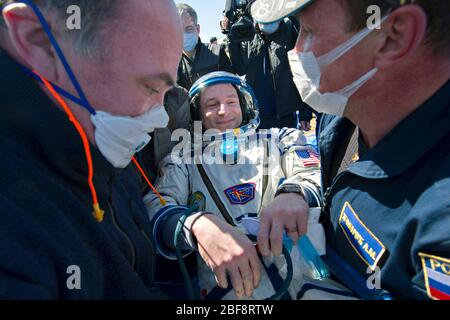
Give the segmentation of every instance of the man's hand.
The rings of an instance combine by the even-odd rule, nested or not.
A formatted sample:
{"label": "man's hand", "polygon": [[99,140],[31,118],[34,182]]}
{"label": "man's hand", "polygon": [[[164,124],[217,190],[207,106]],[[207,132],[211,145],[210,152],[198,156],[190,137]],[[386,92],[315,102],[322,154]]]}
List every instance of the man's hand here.
{"label": "man's hand", "polygon": [[288,236],[292,239],[294,243],[297,243],[299,237],[305,234],[307,230],[307,226],[309,207],[301,195],[294,193],[279,194],[270,205],[261,211],[260,216],[260,227],[258,235],[258,245],[260,253],[265,256],[269,256],[271,252],[275,256],[280,256],[282,252],[283,230],[286,230]]}
{"label": "man's hand", "polygon": [[261,265],[254,245],[245,235],[224,221],[212,214],[207,214],[199,218],[192,226],[192,233],[196,238],[200,255],[206,263],[214,272],[218,285],[223,288],[228,288],[227,274],[230,276],[230,280],[237,296],[242,298],[243,294],[249,297],[252,295],[254,288],[259,286]]}

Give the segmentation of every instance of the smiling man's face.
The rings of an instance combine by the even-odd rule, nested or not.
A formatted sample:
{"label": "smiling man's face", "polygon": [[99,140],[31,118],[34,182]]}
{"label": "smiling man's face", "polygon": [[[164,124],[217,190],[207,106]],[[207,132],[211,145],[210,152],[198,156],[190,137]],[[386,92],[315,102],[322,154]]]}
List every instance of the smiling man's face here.
{"label": "smiling man's face", "polygon": [[218,84],[205,88],[201,94],[200,102],[203,125],[206,129],[215,129],[221,132],[240,127],[242,120],[242,112],[238,95],[235,88],[230,84]]}

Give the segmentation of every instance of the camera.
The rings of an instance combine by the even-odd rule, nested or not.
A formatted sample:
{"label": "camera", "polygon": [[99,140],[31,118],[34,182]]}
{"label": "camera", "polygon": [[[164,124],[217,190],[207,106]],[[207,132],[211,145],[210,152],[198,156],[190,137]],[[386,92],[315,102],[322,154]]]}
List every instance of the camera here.
{"label": "camera", "polygon": [[226,3],[224,13],[225,17],[227,17],[229,22],[227,28],[222,28],[222,32],[225,34],[229,34],[230,40],[234,42],[239,42],[250,41],[254,38],[255,34],[255,29],[251,15],[249,10],[251,3],[255,0],[227,0]]}

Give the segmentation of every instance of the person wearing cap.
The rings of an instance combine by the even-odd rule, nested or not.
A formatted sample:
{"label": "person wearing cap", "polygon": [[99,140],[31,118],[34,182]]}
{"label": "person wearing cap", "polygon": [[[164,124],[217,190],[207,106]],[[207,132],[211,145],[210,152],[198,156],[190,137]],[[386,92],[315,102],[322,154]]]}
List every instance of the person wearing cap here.
{"label": "person wearing cap", "polygon": [[390,292],[395,299],[450,299],[450,114],[450,34],[447,29],[450,16],[450,1],[432,0],[337,1],[317,0],[296,0],[292,1],[256,0],[251,9],[253,18],[260,23],[272,23],[292,14],[298,19],[302,29],[294,49],[289,55],[293,77],[302,99],[317,111],[327,114],[320,123],[320,147],[324,209],[322,216],[329,253],[345,262],[363,279],[378,279],[375,286]]}
{"label": "person wearing cap", "polygon": [[[187,253],[197,250],[200,288],[203,297],[207,296],[218,286],[226,289],[231,284],[237,297],[247,296],[256,299],[265,299],[273,293],[254,246],[244,233],[251,233],[257,235],[259,251],[265,256],[281,254],[283,231],[295,241],[305,233],[307,224],[318,225],[317,215],[308,216],[308,207],[318,207],[319,171],[317,156],[312,148],[305,145],[305,139],[300,130],[284,128],[258,131],[259,119],[257,105],[253,92],[246,82],[238,76],[224,72],[213,72],[199,79],[190,90],[191,112],[193,131],[187,136],[202,139],[199,148],[189,142],[183,145],[184,152],[178,148],[165,158],[159,169],[160,174],[156,187],[167,203],[162,206],[156,194],[150,193],[144,198],[153,226],[153,237],[158,252],[169,259],[177,259],[174,243],[175,231],[181,215],[191,208],[192,212],[184,224],[181,248]],[[324,243],[323,236],[320,231],[309,235],[319,248],[320,243]],[[295,298],[300,282],[298,269],[290,293]],[[191,154],[203,153],[200,161],[192,161]],[[204,129],[198,127],[199,121]],[[227,273],[230,277],[228,284]]]}
{"label": "person wearing cap", "polygon": [[165,0],[137,0],[131,1],[81,0],[75,1],[82,14],[82,29],[67,30],[67,11],[74,3],[70,0],[0,0],[2,11],[0,24],[0,299],[121,299],[168,299],[153,280],[157,269],[154,246],[148,236],[151,232],[150,223],[142,198],[141,188],[135,174],[134,155],[150,141],[149,132],[167,126],[168,116],[162,105],[165,94],[174,83],[182,50],[181,26],[174,2]]}

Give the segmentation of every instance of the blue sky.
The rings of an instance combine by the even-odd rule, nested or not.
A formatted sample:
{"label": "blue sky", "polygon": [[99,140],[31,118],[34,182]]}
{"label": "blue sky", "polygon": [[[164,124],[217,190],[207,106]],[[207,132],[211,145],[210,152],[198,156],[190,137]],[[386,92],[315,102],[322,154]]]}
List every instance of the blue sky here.
{"label": "blue sky", "polygon": [[225,0],[186,0],[180,1],[176,0],[175,3],[185,3],[193,7],[197,12],[201,29],[200,35],[203,42],[208,42],[211,37],[215,36],[218,38],[222,36],[222,34],[220,30],[219,23],[222,18],[222,13],[224,9],[225,5]]}

